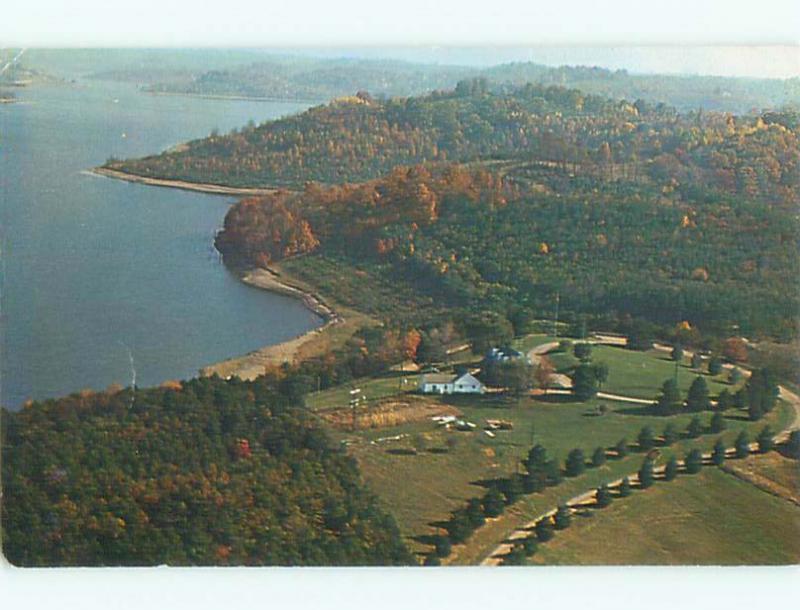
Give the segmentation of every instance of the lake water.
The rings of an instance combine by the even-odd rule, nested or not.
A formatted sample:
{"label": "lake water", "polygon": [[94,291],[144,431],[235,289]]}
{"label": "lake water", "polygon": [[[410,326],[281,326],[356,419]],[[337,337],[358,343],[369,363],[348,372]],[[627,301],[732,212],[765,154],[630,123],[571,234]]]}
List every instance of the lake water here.
{"label": "lake water", "polygon": [[127,183],[81,173],[113,156],[123,158],[154,153],[186,140],[205,136],[215,127],[221,131],[303,110],[304,104],[211,100],[141,94],[132,85],[82,81],[73,86],[40,86],[14,91],[23,103],[0,106],[0,226],[2,230],[2,336],[0,404],[17,409],[24,400],[59,396],[84,388],[102,389],[114,382],[129,386],[132,378],[131,355],[139,386],[153,385],[167,379],[192,377],[202,366],[291,338],[320,324],[320,320],[298,301],[245,286],[225,269],[211,243],[233,198]]}

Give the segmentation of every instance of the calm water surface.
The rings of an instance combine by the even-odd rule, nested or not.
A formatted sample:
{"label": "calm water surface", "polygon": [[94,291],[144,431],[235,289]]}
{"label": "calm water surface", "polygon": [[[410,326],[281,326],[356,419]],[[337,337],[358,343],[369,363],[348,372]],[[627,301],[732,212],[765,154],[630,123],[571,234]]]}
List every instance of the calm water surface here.
{"label": "calm water surface", "polygon": [[223,267],[211,243],[232,198],[127,183],[81,173],[111,157],[134,157],[156,152],[186,140],[206,136],[214,127],[223,130],[303,110],[304,104],[228,101],[145,95],[125,83],[80,82],[72,86],[33,87],[15,92],[23,103],[0,106],[0,225],[2,244],[2,315],[0,404],[16,409],[27,398],[39,399],[63,395],[86,387],[101,389],[114,382],[130,385],[135,366],[137,386],[153,385],[167,379],[192,377],[202,366],[295,336],[320,324],[320,320],[297,301],[244,286]]}

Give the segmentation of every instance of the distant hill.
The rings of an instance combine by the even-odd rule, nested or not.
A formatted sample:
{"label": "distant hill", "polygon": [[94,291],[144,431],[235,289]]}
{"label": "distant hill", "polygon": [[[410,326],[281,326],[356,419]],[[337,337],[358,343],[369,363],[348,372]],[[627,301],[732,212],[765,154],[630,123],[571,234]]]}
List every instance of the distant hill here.
{"label": "distant hill", "polygon": [[626,71],[584,66],[549,67],[531,62],[506,63],[487,68],[417,63],[391,60],[343,59],[324,59],[307,57],[275,56],[243,64],[216,62],[220,67],[205,64],[204,69],[190,69],[187,61],[165,59],[156,63],[135,64],[95,73],[94,77],[143,83],[147,91],[166,93],[324,101],[363,90],[375,97],[409,96],[454,87],[458,81],[467,78],[483,77],[496,86],[527,84],[558,85],[631,102],[641,98],[653,103],[666,103],[682,111],[700,108],[740,113],[800,103],[800,79],[766,79],[694,76],[632,74]]}
{"label": "distant hill", "polygon": [[633,104],[558,86],[527,85],[496,92],[484,78],[460,81],[455,89],[417,97],[377,100],[365,94],[339,99],[293,116],[194,141],[178,149],[142,159],[108,162],[107,167],[147,177],[250,187],[264,186],[302,188],[306,182],[336,183],[365,181],[388,173],[394,166],[444,162],[504,164],[506,172],[522,175],[526,164],[538,163],[595,179],[653,181],[672,191],[678,186],[738,195],[783,206],[796,205],[800,186],[800,153],[791,112],[773,112],[761,116],[737,117],[722,113],[680,112],[663,104],[654,105],[641,100]]}

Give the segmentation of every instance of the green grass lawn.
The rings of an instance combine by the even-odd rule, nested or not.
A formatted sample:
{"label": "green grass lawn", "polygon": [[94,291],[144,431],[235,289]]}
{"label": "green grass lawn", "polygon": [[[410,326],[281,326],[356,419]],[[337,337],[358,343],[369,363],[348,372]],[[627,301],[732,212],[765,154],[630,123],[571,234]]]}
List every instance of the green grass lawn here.
{"label": "green grass lawn", "polygon": [[[592,363],[604,362],[609,368],[609,378],[601,389],[606,392],[647,399],[655,399],[663,382],[675,375],[675,364],[666,352],[655,350],[639,352],[620,347],[603,345],[592,345]],[[703,375],[707,382],[711,396],[716,397],[724,388],[732,392],[739,387],[730,386],[727,380],[729,373],[726,369],[719,376],[709,376],[705,370],[705,364],[702,372],[691,368],[689,359],[685,357],[678,367],[678,384],[684,396],[697,375]],[[562,352],[550,352],[548,356],[557,371],[567,373],[579,363],[570,350]],[[538,345],[556,340],[553,336],[532,335],[519,341],[519,345],[528,349]]]}
{"label": "green grass lawn", "polygon": [[[361,395],[367,399],[367,404],[380,399],[408,392],[416,391],[420,375],[416,373],[407,373],[374,378],[359,379],[348,385],[339,386],[310,394],[306,397],[306,405],[314,411],[318,411],[348,406],[351,398],[350,390],[354,388],[361,388]],[[402,383],[404,378],[407,383]]]}
{"label": "green grass lawn", "polygon": [[[532,438],[546,447],[549,454],[563,462],[570,450],[576,447],[582,448],[588,459],[596,446],[609,447],[625,436],[632,445],[642,426],[650,425],[658,435],[669,421],[683,431],[691,418],[690,414],[666,418],[644,415],[633,406],[615,403],[605,416],[592,416],[596,402],[580,403],[548,403],[526,399],[510,403],[498,398],[462,398],[448,402],[460,409],[466,418],[480,426],[473,432],[445,431],[426,421],[361,432],[355,437],[363,440],[351,447],[367,483],[395,516],[401,529],[418,552],[426,549],[412,537],[437,532],[432,523],[447,520],[452,510],[462,505],[468,498],[482,495],[486,490],[478,484],[483,480],[512,473],[532,445]],[[504,518],[478,532],[454,558],[459,563],[474,563],[528,516],[586,489],[638,469],[643,456],[634,453],[624,460],[611,460],[601,469],[590,469],[582,476],[522,500],[514,508],[519,518]],[[408,440],[377,444],[369,443],[379,438],[400,434],[426,437],[428,448],[445,449],[448,437],[456,439],[456,446],[445,452],[424,451],[416,455],[405,455],[392,452],[393,448],[408,446]],[[752,424],[732,413],[724,437],[729,446],[741,428],[747,428],[753,438],[766,422]],[[514,422],[514,430],[496,433],[496,438],[488,438],[480,428],[486,418],[502,418]],[[710,449],[717,437],[706,435],[695,441],[687,439],[661,452],[666,459],[673,450],[682,454],[689,445]],[[768,418],[774,430],[788,421],[789,409],[781,405]],[[710,418],[710,413],[700,415],[705,424]]]}
{"label": "green grass lawn", "polygon": [[538,552],[529,560],[531,564],[593,565],[602,564],[683,564],[688,565],[795,564],[800,561],[800,508],[783,499],[777,498],[714,467],[706,467],[697,476],[681,475],[672,482],[658,482],[647,491],[636,490],[627,498],[617,498],[605,509],[591,509],[573,517],[571,528],[556,533],[555,539],[539,546]]}

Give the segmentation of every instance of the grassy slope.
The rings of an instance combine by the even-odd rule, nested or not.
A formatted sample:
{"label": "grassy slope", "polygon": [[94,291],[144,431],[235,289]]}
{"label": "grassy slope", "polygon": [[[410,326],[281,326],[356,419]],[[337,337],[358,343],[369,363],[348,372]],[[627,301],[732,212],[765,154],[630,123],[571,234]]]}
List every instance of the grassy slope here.
{"label": "grassy slope", "polygon": [[[659,351],[637,352],[623,348],[596,344],[592,349],[592,361],[596,363],[603,362],[609,366],[609,377],[602,390],[606,392],[647,399],[657,398],[662,382],[673,377],[675,373],[675,364],[666,352]],[[678,383],[684,397],[694,379],[701,374],[705,377],[712,397],[716,397],[724,388],[732,392],[735,388],[727,382],[729,371],[725,370],[718,376],[710,377],[704,367],[702,372],[691,368],[689,358],[684,358],[678,368]],[[576,365],[578,361],[569,353],[552,353],[550,359],[558,370],[565,370]]]}
{"label": "grassy slope", "polygon": [[557,534],[553,540],[540,546],[530,563],[579,565],[596,564],[784,564],[800,562],[800,508],[784,500],[772,496],[716,468],[708,467],[696,476],[683,475],[671,483],[660,482],[650,489],[623,499],[615,499],[611,506],[603,510],[590,510],[574,519],[570,528]]}

